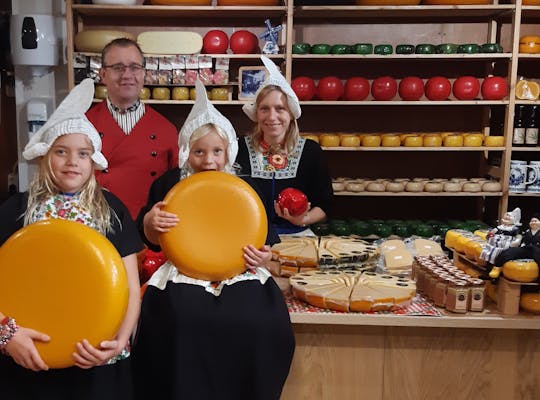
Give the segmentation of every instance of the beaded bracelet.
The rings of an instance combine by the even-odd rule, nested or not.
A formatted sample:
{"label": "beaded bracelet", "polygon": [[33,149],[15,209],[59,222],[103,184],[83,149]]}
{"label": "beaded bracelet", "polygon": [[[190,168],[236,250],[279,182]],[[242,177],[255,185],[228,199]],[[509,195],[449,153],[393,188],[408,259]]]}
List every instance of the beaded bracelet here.
{"label": "beaded bracelet", "polygon": [[20,328],[16,323],[15,319],[6,316],[0,323],[0,352],[4,354],[6,353],[5,348],[10,341],[18,330]]}

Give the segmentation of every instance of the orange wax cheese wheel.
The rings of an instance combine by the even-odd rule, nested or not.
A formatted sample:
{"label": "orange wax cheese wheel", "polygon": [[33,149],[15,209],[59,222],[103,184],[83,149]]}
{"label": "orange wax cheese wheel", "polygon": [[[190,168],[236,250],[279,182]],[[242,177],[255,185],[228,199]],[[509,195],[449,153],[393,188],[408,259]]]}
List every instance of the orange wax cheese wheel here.
{"label": "orange wax cheese wheel", "polygon": [[384,134],[386,135],[382,135],[382,146],[385,147],[399,147],[401,144],[401,140],[399,136],[400,135]]}
{"label": "orange wax cheese wheel", "polygon": [[169,55],[182,54],[192,54],[199,53],[202,48],[202,36],[195,32],[171,31],[150,31],[140,33],[137,38],[137,42],[143,53],[150,54],[165,54]]}
{"label": "orange wax cheese wheel", "polygon": [[533,260],[529,259],[520,259],[516,260],[507,261],[503,266],[503,275],[508,279],[520,282],[532,282],[538,278],[538,274],[539,272],[537,263]]}
{"label": "orange wax cheese wheel", "polygon": [[463,146],[463,137],[464,136],[455,134],[453,135],[449,135],[444,138],[444,146],[449,147],[459,147]]}
{"label": "orange wax cheese wheel", "polygon": [[194,174],[176,184],[165,197],[166,206],[162,209],[177,215],[180,222],[168,232],[160,235],[159,242],[165,254],[181,273],[194,278],[212,281],[225,280],[245,271],[245,262],[242,249],[250,243],[256,248],[261,248],[265,242],[268,228],[266,213],[262,202],[253,188],[242,179],[227,173],[215,171],[206,171]]}
{"label": "orange wax cheese wheel", "polygon": [[520,38],[519,51],[521,53],[539,53],[540,51],[540,37],[538,36],[534,36],[530,35],[528,36],[524,36]]}
{"label": "orange wax cheese wheel", "polygon": [[88,52],[101,53],[102,49],[112,40],[120,38],[127,38],[135,40],[135,36],[128,32],[112,30],[86,30],[77,33],[74,38],[75,50],[82,52]]}
{"label": "orange wax cheese wheel", "polygon": [[485,136],[484,139],[484,144],[485,146],[494,147],[503,147],[504,145],[504,136]]}
{"label": "orange wax cheese wheel", "polygon": [[463,145],[466,147],[478,147],[482,146],[483,142],[484,136],[483,134],[469,134],[465,136],[463,140]]}
{"label": "orange wax cheese wheel", "polygon": [[319,142],[321,146],[326,147],[338,147],[340,143],[340,139],[339,135],[335,134],[322,134],[321,136],[320,134]]}
{"label": "orange wax cheese wheel", "polygon": [[532,313],[540,314],[540,293],[523,293],[520,298],[520,307],[525,310]]}
{"label": "orange wax cheese wheel", "polygon": [[422,137],[418,135],[413,135],[415,136],[411,136],[405,137],[404,142],[404,146],[407,147],[422,147],[423,143],[423,141]]}
{"label": "orange wax cheese wheel", "polygon": [[345,134],[340,136],[340,145],[343,147],[356,147],[360,146],[360,137],[356,135],[352,134]]}
{"label": "orange wax cheese wheel", "polygon": [[381,136],[379,135],[364,135],[362,138],[362,146],[367,147],[379,147],[381,143]]}
{"label": "orange wax cheese wheel", "polygon": [[71,354],[76,351],[76,343],[86,338],[93,346],[98,347],[100,342],[114,338],[125,316],[128,302],[128,288],[126,271],[120,255],[107,238],[95,230],[77,222],[55,219],[50,219],[31,224],[14,233],[0,248],[0,301],[2,313],[16,319],[18,325],[45,333],[52,339],[48,343],[34,342],[41,357],[50,368],[65,368],[75,365]]}
{"label": "orange wax cheese wheel", "polygon": [[438,147],[442,146],[442,137],[441,135],[433,134],[428,134],[423,137],[423,146],[426,147]]}

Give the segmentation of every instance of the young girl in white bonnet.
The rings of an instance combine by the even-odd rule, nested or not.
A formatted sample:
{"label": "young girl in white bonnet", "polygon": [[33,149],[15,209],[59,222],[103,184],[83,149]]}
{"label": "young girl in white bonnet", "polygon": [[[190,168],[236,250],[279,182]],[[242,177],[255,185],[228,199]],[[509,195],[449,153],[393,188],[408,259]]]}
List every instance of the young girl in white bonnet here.
{"label": "young girl in white bonnet", "polygon": [[[143,299],[140,323],[134,351],[136,393],[140,399],[156,398],[163,399],[278,399],[288,373],[294,350],[294,341],[288,311],[280,290],[264,266],[271,256],[269,246],[258,249],[249,244],[244,250],[245,261],[249,270],[225,281],[213,282],[190,278],[182,274],[169,262],[160,267],[149,281]],[[216,170],[234,173],[233,163],[237,152],[236,134],[230,122],[207,100],[204,85],[197,81],[197,101],[180,132],[180,145],[179,168],[170,171],[155,181],[151,188],[147,207],[141,211],[138,220],[143,228],[148,244],[155,248],[159,234],[182,222],[175,215],[161,210],[164,195],[181,179],[191,174],[209,170]],[[267,238],[267,245],[279,239],[275,236]]]}
{"label": "young girl in white bonnet", "polygon": [[2,384],[1,399],[48,399],[52,400],[107,399],[132,399],[131,368],[129,364],[129,339],[138,318],[140,305],[136,253],[142,249],[142,242],[126,208],[117,198],[99,187],[94,176],[94,169],[107,168],[107,162],[101,152],[101,141],[98,133],[84,115],[93,100],[94,82],[89,78],[73,89],[46,123],[31,139],[22,155],[28,160],[39,159],[39,170],[27,193],[21,193],[11,196],[0,208],[0,244],[4,243],[11,235],[24,226],[46,219],[55,218],[76,221],[97,230],[109,239],[121,255],[128,275],[129,293],[128,310],[115,339],[102,342],[99,347],[94,347],[84,339],[74,345],[77,350],[73,355],[75,367],[60,369],[50,369],[41,358],[34,343],[50,341],[47,332],[34,331],[31,326],[18,326],[14,317],[3,315],[0,307],[1,334],[0,377]]}

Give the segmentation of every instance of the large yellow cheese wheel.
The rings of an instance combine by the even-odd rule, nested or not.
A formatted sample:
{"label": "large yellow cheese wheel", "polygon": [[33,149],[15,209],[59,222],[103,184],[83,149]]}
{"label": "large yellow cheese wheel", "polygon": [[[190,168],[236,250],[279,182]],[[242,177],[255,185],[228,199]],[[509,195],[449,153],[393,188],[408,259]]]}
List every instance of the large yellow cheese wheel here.
{"label": "large yellow cheese wheel", "polygon": [[399,136],[400,135],[392,134],[386,134],[382,135],[382,146],[385,147],[399,147],[401,144],[401,140]]}
{"label": "large yellow cheese wheel", "polygon": [[540,314],[540,293],[523,293],[520,298],[520,307],[525,310],[533,313]]}
{"label": "large yellow cheese wheel", "polygon": [[105,46],[107,44],[111,41],[118,38],[127,38],[135,40],[135,36],[129,32],[110,30],[87,30],[76,33],[74,40],[75,50],[83,52],[91,52],[100,53]]}
{"label": "large yellow cheese wheel", "polygon": [[340,143],[340,139],[339,135],[335,134],[321,134],[319,138],[319,142],[321,146],[326,147],[338,147]]}
{"label": "large yellow cheese wheel", "polygon": [[463,142],[464,147],[478,147],[482,146],[484,137],[484,135],[479,133],[475,133],[477,134],[469,134],[465,135]]}
{"label": "large yellow cheese wheel", "polygon": [[423,146],[426,147],[438,147],[442,146],[442,136],[438,134],[428,134],[423,136]]}
{"label": "large yellow cheese wheel", "polygon": [[381,142],[381,136],[379,135],[373,135],[367,134],[369,135],[364,135],[362,138],[362,146],[369,147],[376,147],[380,146]]}
{"label": "large yellow cheese wheel", "polygon": [[305,139],[309,139],[314,141],[318,143],[319,143],[319,135],[315,134],[302,134],[301,136]]}
{"label": "large yellow cheese wheel", "polygon": [[503,275],[508,279],[520,282],[531,282],[537,279],[539,272],[537,263],[533,260],[527,259],[520,259],[516,260],[507,261],[503,266]]}
{"label": "large yellow cheese wheel", "polygon": [[194,32],[174,31],[149,31],[138,34],[137,41],[143,53],[152,54],[190,54],[199,53],[202,48],[202,36],[198,33]]}
{"label": "large yellow cheese wheel", "polygon": [[345,134],[340,136],[340,145],[343,147],[356,147],[360,146],[360,137],[354,134]]}
{"label": "large yellow cheese wheel", "polygon": [[165,87],[154,87],[152,90],[152,98],[158,100],[169,100],[170,98],[171,93],[169,88]]}
{"label": "large yellow cheese wheel", "polygon": [[100,233],[80,223],[62,220],[46,220],[29,225],[12,235],[0,249],[0,308],[3,314],[16,318],[17,324],[48,334],[52,339],[47,343],[36,342],[36,346],[43,360],[52,368],[63,368],[75,365],[71,354],[76,351],[76,343],[86,338],[93,346],[98,346],[101,341],[113,339],[124,318],[128,300],[127,278],[122,259],[112,244]]}
{"label": "large yellow cheese wheel", "polygon": [[421,136],[417,135],[413,135],[405,137],[404,142],[404,146],[407,147],[422,147],[423,143],[423,139]]}
{"label": "large yellow cheese wheel", "polygon": [[459,147],[463,146],[463,136],[461,135],[455,134],[453,135],[449,135],[445,137],[444,138],[444,146],[449,147]]}
{"label": "large yellow cheese wheel", "polygon": [[227,279],[245,271],[245,262],[243,258],[243,247],[251,244],[258,248],[264,245],[268,229],[266,213],[262,202],[252,187],[241,179],[228,173],[213,171],[208,171],[195,174],[179,182],[169,191],[164,200],[167,204],[163,210],[176,214],[179,219],[178,225],[160,236],[160,244],[164,252],[181,273],[194,278],[215,281]]}
{"label": "large yellow cheese wheel", "polygon": [[485,136],[484,139],[484,144],[485,146],[494,147],[500,147],[504,146],[504,136]]}

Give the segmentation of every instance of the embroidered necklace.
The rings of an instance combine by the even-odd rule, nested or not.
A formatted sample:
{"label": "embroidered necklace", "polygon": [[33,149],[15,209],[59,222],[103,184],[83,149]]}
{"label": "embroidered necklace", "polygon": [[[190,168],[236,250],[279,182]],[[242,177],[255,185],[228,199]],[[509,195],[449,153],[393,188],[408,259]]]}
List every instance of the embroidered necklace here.
{"label": "embroidered necklace", "polygon": [[288,164],[288,157],[286,152],[283,148],[281,144],[269,144],[263,140],[261,143],[262,153],[265,158],[269,164],[278,170],[285,169]]}

